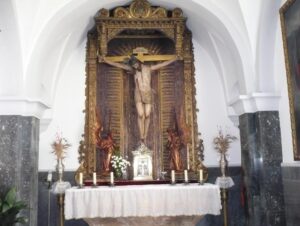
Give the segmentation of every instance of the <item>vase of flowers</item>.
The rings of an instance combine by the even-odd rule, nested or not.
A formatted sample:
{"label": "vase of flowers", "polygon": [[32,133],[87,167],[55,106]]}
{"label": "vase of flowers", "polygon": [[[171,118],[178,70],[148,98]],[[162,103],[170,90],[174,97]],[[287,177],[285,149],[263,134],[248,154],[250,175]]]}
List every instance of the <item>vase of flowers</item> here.
{"label": "vase of flowers", "polygon": [[58,181],[61,182],[63,181],[63,176],[64,168],[63,159],[65,158],[66,150],[71,146],[65,138],[58,134],[56,134],[56,136],[55,140],[51,145],[53,149],[52,154],[53,152],[56,157],[57,163],[56,169],[58,173]]}
{"label": "vase of flowers", "polygon": [[219,134],[218,136],[214,138],[213,142],[215,146],[215,148],[220,154],[220,161],[219,161],[222,177],[226,177],[226,173],[228,165],[227,154],[227,152],[230,146],[230,142],[231,143],[237,139],[236,137],[231,135],[227,134],[224,135],[221,129],[219,130]]}
{"label": "vase of flowers", "polygon": [[130,162],[125,159],[122,157],[117,155],[113,155],[112,158],[111,162],[115,177],[118,179],[122,178],[123,171],[124,172],[127,168],[129,165],[130,167]]}

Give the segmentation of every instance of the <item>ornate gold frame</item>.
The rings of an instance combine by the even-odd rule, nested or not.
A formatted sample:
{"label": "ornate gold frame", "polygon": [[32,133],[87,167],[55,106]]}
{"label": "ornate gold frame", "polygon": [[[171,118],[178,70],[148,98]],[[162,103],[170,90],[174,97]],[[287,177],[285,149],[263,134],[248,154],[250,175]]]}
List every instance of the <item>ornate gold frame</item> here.
{"label": "ornate gold frame", "polygon": [[300,137],[297,138],[296,133],[296,125],[295,114],[294,110],[295,108],[293,96],[294,92],[294,89],[292,83],[292,75],[290,65],[290,61],[289,57],[287,40],[286,31],[285,14],[295,2],[297,0],[288,0],[280,9],[280,14],[282,33],[283,43],[285,59],[286,73],[288,85],[289,100],[290,110],[291,124],[292,134],[293,146],[294,160],[300,160],[300,150],[297,150],[297,139],[300,139]]}
{"label": "ornate gold frame", "polygon": [[[96,169],[95,152],[95,137],[94,132],[96,121],[95,111],[96,101],[96,82],[98,62],[98,55],[106,56],[108,51],[108,43],[126,29],[154,29],[159,31],[174,42],[176,54],[182,58],[184,71],[184,107],[185,123],[189,126],[191,133],[191,137],[189,145],[189,166],[190,170],[196,172],[196,169],[201,168],[206,169],[202,163],[204,150],[202,141],[199,137],[196,115],[196,104],[195,95],[196,93],[195,84],[193,46],[192,45],[192,35],[186,26],[186,20],[181,9],[177,8],[170,11],[164,8],[151,6],[149,2],[145,0],[133,0],[129,6],[119,7],[112,10],[100,9],[95,18],[95,28],[89,32],[86,53],[86,99],[84,140],[80,142],[79,153],[79,158],[80,166],[77,172],[77,178],[79,172],[84,173],[86,179],[92,176],[92,172]],[[156,56],[145,56],[152,61],[171,59],[170,55]],[[117,62],[123,59],[119,57],[109,59]]]}

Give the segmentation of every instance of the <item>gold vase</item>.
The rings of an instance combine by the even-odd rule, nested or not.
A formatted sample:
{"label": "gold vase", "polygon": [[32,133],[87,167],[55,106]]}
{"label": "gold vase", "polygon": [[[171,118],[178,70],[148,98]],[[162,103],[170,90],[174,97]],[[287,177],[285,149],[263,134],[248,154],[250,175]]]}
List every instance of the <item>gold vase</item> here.
{"label": "gold vase", "polygon": [[222,177],[226,177],[228,165],[228,161],[226,157],[226,154],[225,153],[221,153],[219,164],[220,164],[220,168]]}

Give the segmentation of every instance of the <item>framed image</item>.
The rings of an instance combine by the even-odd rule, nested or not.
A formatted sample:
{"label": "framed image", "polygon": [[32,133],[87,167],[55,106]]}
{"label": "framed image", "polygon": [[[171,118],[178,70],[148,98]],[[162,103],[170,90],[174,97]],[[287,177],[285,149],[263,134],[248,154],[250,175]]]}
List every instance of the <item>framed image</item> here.
{"label": "framed image", "polygon": [[285,55],[285,59],[287,75],[289,97],[290,107],[291,121],[292,129],[293,143],[294,159],[300,161],[300,0],[288,0],[282,7],[280,10],[281,23],[284,48]]}
{"label": "framed image", "polygon": [[[138,150],[136,151],[132,151],[133,157],[133,180],[153,180],[153,174],[152,176],[153,167],[152,158],[153,152],[149,150],[145,149],[142,151]],[[140,147],[144,148],[142,147],[146,148],[146,146],[140,146]]]}

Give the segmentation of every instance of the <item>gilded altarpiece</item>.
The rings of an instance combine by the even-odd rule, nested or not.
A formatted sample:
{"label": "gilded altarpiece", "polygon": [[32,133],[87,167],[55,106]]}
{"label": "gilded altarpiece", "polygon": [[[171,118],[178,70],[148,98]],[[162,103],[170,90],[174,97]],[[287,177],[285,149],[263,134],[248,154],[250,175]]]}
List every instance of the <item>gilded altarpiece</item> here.
{"label": "gilded altarpiece", "polygon": [[151,6],[149,2],[144,0],[135,0],[129,5],[116,8],[111,10],[100,9],[95,18],[95,26],[88,34],[86,58],[86,110],[84,139],[81,143],[79,153],[79,160],[81,164],[77,172],[83,172],[88,179],[95,170],[101,178],[101,162],[102,155],[96,147],[95,128],[100,117],[103,131],[111,131],[116,145],[120,151],[122,156],[128,156],[128,160],[132,160],[132,152],[140,142],[138,133],[137,120],[137,114],[134,99],[134,79],[133,75],[121,69],[113,67],[99,61],[99,56],[118,62],[123,62],[128,56],[135,54],[145,64],[153,64],[171,59],[179,55],[179,60],[151,74],[151,83],[153,102],[149,131],[145,143],[153,152],[153,172],[154,178],[158,178],[161,172],[170,170],[170,153],[166,147],[168,139],[167,129],[177,127],[186,127],[189,135],[181,151],[184,169],[189,169],[192,175],[199,168],[205,168],[202,163],[203,157],[203,148],[202,141],[199,137],[196,115],[194,63],[192,40],[192,34],[186,26],[186,20],[181,9],[177,8],[171,11],[161,7]]}

